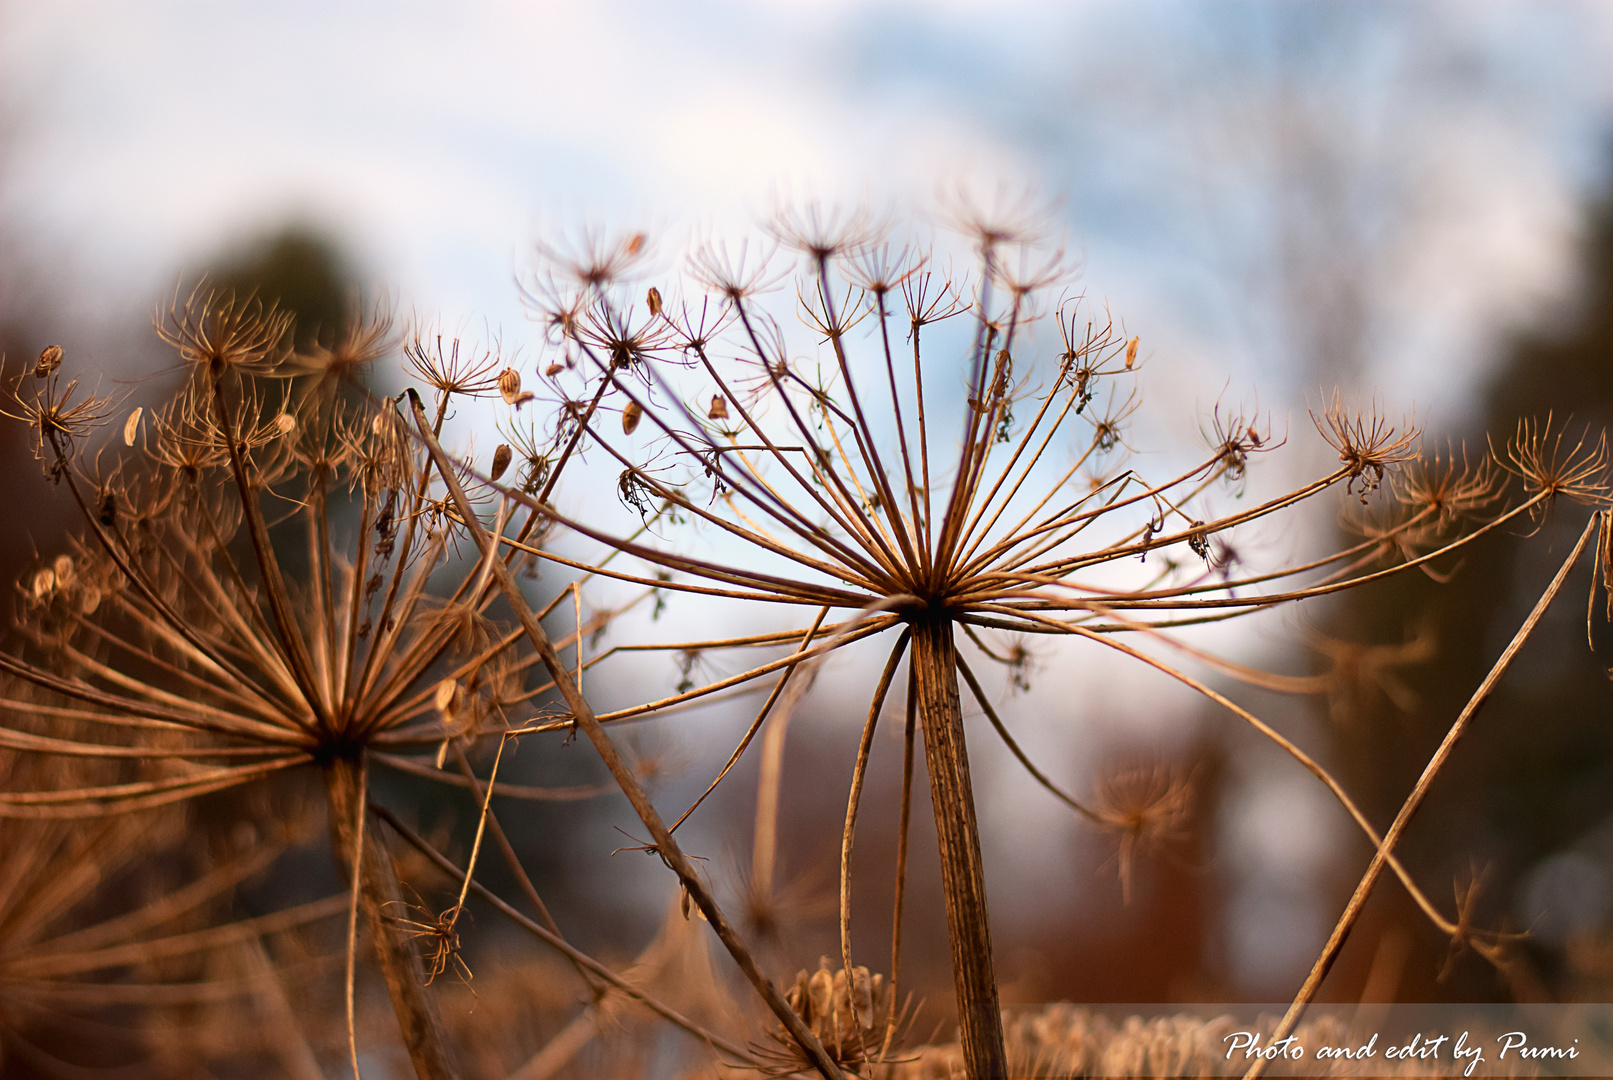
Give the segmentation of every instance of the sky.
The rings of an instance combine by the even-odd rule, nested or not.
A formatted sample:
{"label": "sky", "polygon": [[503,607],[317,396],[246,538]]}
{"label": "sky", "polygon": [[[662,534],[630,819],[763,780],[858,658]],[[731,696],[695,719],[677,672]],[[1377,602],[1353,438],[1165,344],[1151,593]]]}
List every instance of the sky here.
{"label": "sky", "polygon": [[[796,199],[869,205],[922,229],[939,222],[960,191],[1044,204],[1089,289],[1146,340],[1163,402],[1175,417],[1201,415],[1229,388],[1301,423],[1325,385],[1410,410],[1431,430],[1460,431],[1509,332],[1558,317],[1568,303],[1584,205],[1607,187],[1613,8],[1571,3],[1266,3],[756,2],[626,3],[61,0],[0,4],[0,211],[29,259],[83,282],[75,306],[90,320],[140,322],[154,299],[234,246],[296,221],[330,233],[374,290],[390,293],[402,313],[537,344],[516,287],[540,241],[581,221],[646,229],[661,240],[669,273],[693,239],[744,235],[770,207]],[[1278,865],[1261,833],[1308,798],[1283,788],[1237,806],[1228,818],[1251,869],[1244,933],[1272,942],[1283,919],[1298,920],[1283,949],[1249,950],[1249,986],[1290,971],[1315,949],[1323,873],[1303,853]]]}
{"label": "sky", "polygon": [[412,310],[517,329],[525,317],[511,280],[531,265],[532,242],[566,221],[641,222],[675,249],[689,234],[740,233],[779,200],[861,201],[927,222],[951,191],[1027,190],[1055,209],[1056,224],[1085,266],[1085,281],[1187,371],[1209,370],[1195,391],[1230,377],[1284,400],[1337,371],[1358,389],[1462,415],[1472,381],[1494,350],[1494,336],[1566,288],[1581,198],[1601,182],[1609,19],[1595,6],[1473,4],[1397,5],[882,3],[681,4],[81,2],[0,5],[5,122],[15,132],[4,189],[37,245],[73,260],[126,305],[150,296],[237,241],[297,219],[331,231],[355,253],[364,277]]}

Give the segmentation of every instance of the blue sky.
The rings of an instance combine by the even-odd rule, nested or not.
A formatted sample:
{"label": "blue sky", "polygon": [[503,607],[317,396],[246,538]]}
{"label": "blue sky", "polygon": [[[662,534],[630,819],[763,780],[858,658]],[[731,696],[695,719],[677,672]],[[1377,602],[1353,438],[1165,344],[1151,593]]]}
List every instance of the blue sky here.
{"label": "blue sky", "polygon": [[1228,375],[1282,401],[1316,384],[1314,332],[1295,327],[1296,310],[1325,313],[1334,296],[1366,320],[1349,383],[1460,416],[1459,385],[1486,360],[1496,330],[1523,319],[1567,283],[1580,198],[1600,181],[1608,92],[1609,20],[1597,6],[1472,3],[1415,5],[836,3],[679,4],[83,2],[0,6],[5,121],[16,133],[6,193],[39,245],[67,255],[135,307],[227,244],[295,218],[329,228],[355,251],[367,277],[414,309],[491,321],[518,338],[523,314],[511,283],[544,230],[570,220],[640,221],[677,242],[689,229],[741,230],[780,196],[859,200],[923,214],[954,184],[1027,186],[1054,203],[1069,245],[1084,257],[1087,284],[1192,376],[1195,391],[1212,393]]}

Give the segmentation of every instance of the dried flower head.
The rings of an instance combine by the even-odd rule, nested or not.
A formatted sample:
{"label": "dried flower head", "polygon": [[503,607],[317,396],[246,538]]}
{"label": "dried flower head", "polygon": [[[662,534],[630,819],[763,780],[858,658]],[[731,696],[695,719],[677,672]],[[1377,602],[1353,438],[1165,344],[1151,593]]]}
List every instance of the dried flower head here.
{"label": "dried flower head", "polygon": [[1339,460],[1348,472],[1347,490],[1358,490],[1362,500],[1378,488],[1388,471],[1399,464],[1416,459],[1420,432],[1408,423],[1402,431],[1374,412],[1368,415],[1357,411],[1352,417],[1336,391],[1320,417],[1313,411],[1311,416],[1323,438],[1338,452]]}
{"label": "dried flower head", "polygon": [[[696,321],[691,304],[638,325],[630,316],[639,294],[591,280],[543,296],[538,313],[565,359],[554,379],[561,397],[550,425],[560,461],[582,445],[604,457],[631,518],[613,528],[603,515],[569,512],[523,484],[502,491],[597,553],[566,556],[566,565],[654,593],[657,613],[677,594],[802,613],[789,627],[766,635],[652,644],[672,659],[772,647],[782,655],[733,663],[704,684],[683,666],[675,692],[599,714],[601,724],[676,714],[750,682],[770,687],[765,702],[731,755],[730,768],[761,728],[805,691],[804,674],[831,652],[880,637],[883,656],[853,774],[842,847],[842,968],[853,968],[848,880],[860,795],[882,710],[905,664],[908,729],[902,822],[911,803],[912,755],[923,745],[941,844],[966,1059],[981,1076],[1003,1069],[979,850],[961,721],[961,686],[1036,780],[1091,822],[1121,832],[1128,880],[1132,849],[1177,827],[1187,804],[1184,786],[1120,793],[1098,810],[1075,801],[1023,753],[970,669],[957,630],[1022,678],[1030,634],[1128,656],[1201,691],[1281,742],[1276,733],[1191,676],[1125,641],[1137,633],[1184,649],[1173,628],[1253,613],[1425,564],[1466,541],[1459,532],[1378,571],[1376,540],[1294,565],[1257,568],[1246,544],[1233,559],[1235,531],[1334,489],[1363,496],[1414,455],[1415,435],[1376,417],[1348,416],[1336,398],[1316,423],[1340,457],[1337,468],[1292,491],[1223,514],[1206,505],[1218,481],[1241,479],[1255,453],[1282,445],[1254,416],[1216,411],[1209,455],[1164,477],[1115,462],[1140,399],[1140,342],[1067,291],[1048,306],[1066,268],[1060,251],[1027,246],[1043,230],[995,213],[963,215],[981,257],[972,285],[944,277],[918,249],[879,249],[872,234],[813,211],[780,217],[772,236],[800,254],[796,309],[824,360],[816,367],[798,356],[766,291],[779,280],[776,252],[706,243],[688,261],[689,285],[709,293]],[[969,313],[963,357],[937,365],[932,324]],[[1037,364],[1038,329],[1051,316],[1063,349]],[[661,349],[626,348],[636,325],[666,336]],[[1482,511],[1476,485],[1465,482],[1443,498]],[[675,541],[666,531],[683,522],[706,531],[700,544]],[[568,729],[571,721],[533,720],[518,735]],[[631,445],[600,416],[633,416]],[[807,1034],[792,1032],[802,1053],[819,1060]],[[551,283],[566,276],[563,266],[537,277]],[[533,559],[559,562],[552,552],[531,548]]]}
{"label": "dried flower head", "polygon": [[204,283],[197,285],[181,303],[177,293],[166,311],[160,309],[154,322],[159,336],[174,348],[183,362],[193,365],[209,378],[216,379],[228,371],[248,371],[254,374],[272,374],[290,350],[287,340],[294,316],[256,299],[210,289]]}
{"label": "dried flower head", "polygon": [[1553,501],[1560,497],[1587,504],[1606,505],[1613,487],[1608,478],[1609,454],[1605,432],[1593,438],[1588,430],[1570,442],[1566,428],[1555,426],[1549,414],[1543,422],[1532,418],[1521,419],[1515,436],[1506,448],[1506,457],[1500,463],[1507,471],[1520,478],[1529,494]]}
{"label": "dried flower head", "polygon": [[1130,903],[1135,858],[1138,853],[1183,839],[1192,814],[1193,788],[1191,776],[1182,770],[1156,765],[1126,765],[1113,768],[1102,775],[1097,788],[1096,811],[1103,825],[1115,834],[1118,846],[1117,861],[1124,903]]}

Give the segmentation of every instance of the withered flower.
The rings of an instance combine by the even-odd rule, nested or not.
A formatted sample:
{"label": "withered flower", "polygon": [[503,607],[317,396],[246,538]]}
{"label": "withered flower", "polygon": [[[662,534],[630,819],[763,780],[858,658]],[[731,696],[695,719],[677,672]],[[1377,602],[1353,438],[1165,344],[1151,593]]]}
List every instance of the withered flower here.
{"label": "withered flower", "polygon": [[[1063,255],[1027,243],[1043,231],[1015,205],[1005,214],[960,212],[981,259],[972,287],[940,277],[914,248],[886,250],[861,219],[807,211],[781,216],[772,237],[803,254],[797,286],[800,313],[825,358],[815,373],[794,352],[765,294],[784,274],[766,248],[705,244],[689,260],[687,276],[721,314],[699,324],[669,316],[655,322],[690,368],[647,349],[624,364],[620,344],[635,295],[590,279],[573,291],[527,289],[537,317],[574,365],[556,429],[604,454],[635,519],[621,529],[512,487],[505,493],[599,551],[590,558],[510,545],[596,576],[656,590],[657,608],[677,592],[802,613],[789,630],[741,638],[653,643],[673,657],[770,646],[787,650],[700,686],[686,674],[674,693],[598,714],[601,725],[671,714],[752,682],[769,694],[730,757],[729,769],[762,727],[804,693],[804,675],[832,652],[879,637],[886,662],[873,689],[850,788],[842,847],[841,967],[853,969],[847,877],[865,771],[884,704],[905,664],[908,763],[922,740],[941,847],[964,1054],[972,1075],[998,1075],[1004,1064],[960,684],[1039,783],[1097,825],[1122,830],[1128,850],[1187,811],[1171,790],[1140,809],[1086,807],[1069,796],[1019,749],[954,639],[962,627],[989,657],[1016,656],[1025,635],[1046,635],[1129,656],[1207,695],[1276,740],[1315,774],[1327,776],[1303,751],[1193,676],[1126,642],[1132,636],[1184,649],[1172,629],[1257,612],[1424,565],[1541,503],[1543,494],[1376,569],[1381,537],[1291,565],[1254,569],[1247,544],[1230,560],[1232,532],[1334,490],[1363,499],[1414,457],[1417,435],[1374,415],[1348,414],[1336,399],[1316,420],[1339,465],[1294,490],[1219,515],[1206,505],[1217,485],[1239,482],[1255,456],[1283,445],[1251,414],[1217,412],[1208,456],[1163,478],[1125,467],[1126,423],[1138,407],[1139,341],[1067,292],[1045,312],[1041,298],[1062,284]],[[1469,519],[1486,507],[1480,476],[1433,494],[1427,479],[1414,481],[1396,537]],[[963,357],[937,365],[927,327],[967,311],[972,321]],[[637,451],[598,422],[601,402],[639,417]],[[1051,317],[1064,348],[1038,366],[1035,330]],[[709,537],[696,546],[658,535],[678,520],[701,526]],[[803,1032],[791,1030],[804,1054],[829,1071]],[[536,720],[517,733],[559,730],[568,722]],[[644,453],[683,463],[679,477]],[[551,283],[566,275],[563,267],[537,276]],[[951,395],[962,371],[963,401]]]}

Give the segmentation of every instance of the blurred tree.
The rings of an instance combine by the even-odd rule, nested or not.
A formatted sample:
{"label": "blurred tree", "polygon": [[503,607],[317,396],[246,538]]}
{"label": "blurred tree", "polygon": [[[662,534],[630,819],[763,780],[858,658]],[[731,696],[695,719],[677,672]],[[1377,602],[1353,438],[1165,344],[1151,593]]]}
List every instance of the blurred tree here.
{"label": "blurred tree", "polygon": [[288,224],[259,240],[236,247],[207,277],[209,282],[220,289],[242,295],[255,295],[263,302],[296,314],[295,343],[302,350],[318,342],[328,344],[345,331],[349,316],[349,301],[357,286],[347,260],[330,237],[305,224]]}

